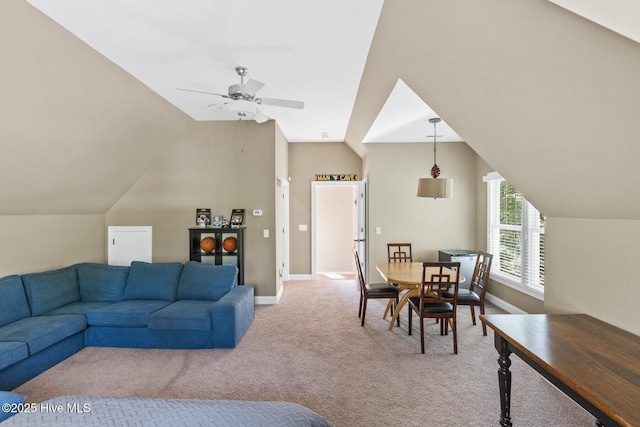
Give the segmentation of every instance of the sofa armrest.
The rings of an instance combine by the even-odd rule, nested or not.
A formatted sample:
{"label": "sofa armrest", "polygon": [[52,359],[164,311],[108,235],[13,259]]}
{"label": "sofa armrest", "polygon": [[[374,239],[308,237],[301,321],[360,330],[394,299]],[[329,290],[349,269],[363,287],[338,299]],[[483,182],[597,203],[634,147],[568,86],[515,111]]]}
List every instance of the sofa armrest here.
{"label": "sofa armrest", "polygon": [[234,348],[240,340],[254,319],[254,286],[246,285],[234,287],[222,298],[215,303],[212,310],[213,332],[213,342],[214,348]]}

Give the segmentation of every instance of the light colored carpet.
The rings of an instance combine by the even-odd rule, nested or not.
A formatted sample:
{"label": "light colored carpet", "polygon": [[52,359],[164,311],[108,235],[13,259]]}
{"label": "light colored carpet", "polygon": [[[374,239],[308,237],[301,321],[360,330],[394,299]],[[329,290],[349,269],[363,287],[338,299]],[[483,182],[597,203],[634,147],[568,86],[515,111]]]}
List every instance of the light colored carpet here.
{"label": "light colored carpet", "polygon": [[[498,363],[491,330],[485,338],[480,325],[472,326],[468,307],[459,307],[459,354],[454,356],[451,336],[439,336],[437,324],[428,323],[425,354],[420,354],[419,321],[414,316],[414,334],[408,337],[406,329],[406,309],[402,314],[402,325],[388,332],[388,321],[381,318],[385,306],[379,301],[370,301],[364,329],[357,316],[359,293],[354,280],[287,281],[280,305],[256,306],[256,319],[236,349],[177,350],[86,348],[15,390],[27,396],[27,402],[38,402],[61,395],[90,395],[288,401],[304,405],[324,416],[337,426],[385,426],[389,425],[426,426],[499,426]],[[594,426],[594,418],[547,382],[517,357],[513,356],[512,418],[515,426]]]}

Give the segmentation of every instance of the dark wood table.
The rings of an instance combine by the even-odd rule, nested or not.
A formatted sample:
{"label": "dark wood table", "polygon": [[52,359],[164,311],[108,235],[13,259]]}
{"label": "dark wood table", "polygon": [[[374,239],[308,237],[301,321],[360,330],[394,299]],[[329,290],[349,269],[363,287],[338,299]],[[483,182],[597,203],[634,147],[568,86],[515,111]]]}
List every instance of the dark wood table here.
{"label": "dark wood table", "polygon": [[501,410],[500,426],[512,426],[510,408],[511,380],[509,355],[513,352],[567,395],[597,418],[596,424],[608,427],[619,426],[640,426],[640,337],[583,314],[550,315],[540,314],[489,314],[480,316],[481,320],[495,331],[495,346],[499,353],[498,370]]}

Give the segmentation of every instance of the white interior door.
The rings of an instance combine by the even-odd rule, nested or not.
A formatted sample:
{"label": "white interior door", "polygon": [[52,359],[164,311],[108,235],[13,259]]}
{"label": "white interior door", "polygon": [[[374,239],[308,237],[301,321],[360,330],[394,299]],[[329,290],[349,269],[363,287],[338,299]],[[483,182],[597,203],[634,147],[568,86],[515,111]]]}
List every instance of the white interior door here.
{"label": "white interior door", "polygon": [[281,271],[278,273],[282,280],[287,281],[289,280],[289,246],[290,236],[289,213],[289,202],[290,198],[289,193],[289,182],[283,179],[281,183],[282,193],[282,260]]}
{"label": "white interior door", "polygon": [[134,261],[152,262],[152,226],[108,226],[108,265],[128,266]]}
{"label": "white interior door", "polygon": [[366,178],[358,182],[356,206],[357,204],[357,217],[356,234],[355,239],[360,260],[365,278],[365,280],[368,280],[367,257],[367,228],[366,224],[367,214],[366,208],[367,204],[366,197],[367,185]]}

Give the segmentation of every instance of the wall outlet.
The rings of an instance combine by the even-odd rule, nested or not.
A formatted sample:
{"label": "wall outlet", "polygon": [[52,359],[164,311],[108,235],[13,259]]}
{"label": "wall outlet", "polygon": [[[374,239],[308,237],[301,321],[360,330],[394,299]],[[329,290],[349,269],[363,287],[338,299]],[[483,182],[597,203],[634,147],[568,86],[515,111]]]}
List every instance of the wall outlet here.
{"label": "wall outlet", "polygon": [[252,214],[254,215],[252,216],[262,216],[262,210],[258,209],[254,209],[256,210],[253,210]]}

